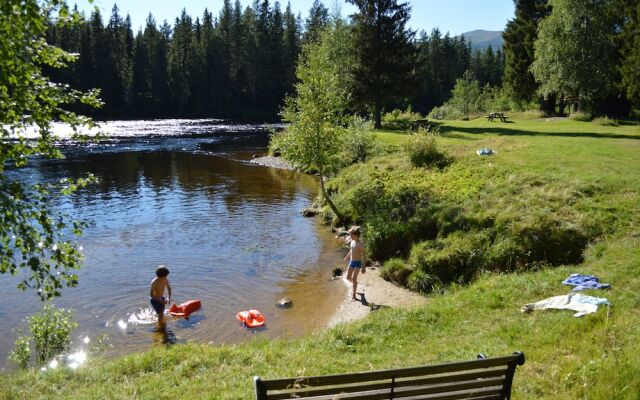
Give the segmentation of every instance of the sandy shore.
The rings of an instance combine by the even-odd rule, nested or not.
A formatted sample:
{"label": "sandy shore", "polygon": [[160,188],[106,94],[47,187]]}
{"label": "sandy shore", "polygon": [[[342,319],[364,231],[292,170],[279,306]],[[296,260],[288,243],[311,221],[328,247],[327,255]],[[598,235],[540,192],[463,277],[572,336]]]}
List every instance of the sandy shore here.
{"label": "sandy shore", "polygon": [[349,322],[357,320],[365,317],[372,311],[386,307],[413,307],[425,304],[428,298],[384,280],[380,275],[380,268],[374,267],[368,267],[365,274],[360,273],[358,280],[357,301],[351,301],[351,293],[352,287],[351,282],[346,280],[346,274],[340,279],[344,285],[345,289],[345,295],[344,299],[334,315],[327,324],[327,327],[332,327],[340,323]]}
{"label": "sandy shore", "polygon": [[[412,307],[422,305],[427,302],[428,298],[384,280],[380,275],[380,267],[368,267],[366,274],[359,274],[357,301],[351,301],[352,283],[346,280],[346,272],[340,280],[344,287],[344,299],[326,325],[326,327],[332,327],[340,323],[349,322],[364,318],[372,311],[386,307]],[[292,170],[292,166],[281,158],[266,155],[249,160],[250,163],[270,167]]]}

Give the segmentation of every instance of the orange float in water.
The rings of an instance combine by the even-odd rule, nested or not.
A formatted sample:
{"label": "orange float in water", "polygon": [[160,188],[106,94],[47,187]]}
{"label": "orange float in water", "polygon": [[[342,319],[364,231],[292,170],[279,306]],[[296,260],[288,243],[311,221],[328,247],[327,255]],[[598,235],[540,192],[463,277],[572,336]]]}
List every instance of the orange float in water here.
{"label": "orange float in water", "polygon": [[178,306],[174,303],[169,310],[169,314],[173,316],[179,317],[183,317],[188,318],[190,314],[200,309],[201,308],[201,304],[200,300],[190,300]]}
{"label": "orange float in water", "polygon": [[265,317],[257,310],[249,310],[247,311],[243,311],[236,313],[236,317],[241,323],[250,328],[253,328],[263,326],[265,323]]}

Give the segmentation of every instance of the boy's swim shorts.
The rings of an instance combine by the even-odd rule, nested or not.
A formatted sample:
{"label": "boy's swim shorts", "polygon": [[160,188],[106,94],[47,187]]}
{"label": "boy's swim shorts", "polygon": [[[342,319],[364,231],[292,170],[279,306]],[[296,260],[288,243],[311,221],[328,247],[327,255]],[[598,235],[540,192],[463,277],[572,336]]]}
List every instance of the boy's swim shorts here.
{"label": "boy's swim shorts", "polygon": [[162,302],[159,301],[154,299],[150,299],[150,302],[157,314],[164,314],[165,307],[164,300],[165,302],[165,298],[161,296]]}
{"label": "boy's swim shorts", "polygon": [[349,263],[349,267],[354,268],[361,268],[362,264],[361,261],[351,260]]}

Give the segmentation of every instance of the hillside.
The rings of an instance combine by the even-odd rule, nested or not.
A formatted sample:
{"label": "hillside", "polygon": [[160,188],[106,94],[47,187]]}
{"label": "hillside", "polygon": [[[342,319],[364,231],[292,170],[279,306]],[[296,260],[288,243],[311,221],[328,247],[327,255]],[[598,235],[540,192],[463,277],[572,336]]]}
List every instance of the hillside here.
{"label": "hillside", "polygon": [[476,30],[468,32],[462,34],[467,41],[471,42],[472,48],[474,50],[484,50],[490,46],[495,50],[499,48],[502,48],[503,44],[502,31],[495,31]]}

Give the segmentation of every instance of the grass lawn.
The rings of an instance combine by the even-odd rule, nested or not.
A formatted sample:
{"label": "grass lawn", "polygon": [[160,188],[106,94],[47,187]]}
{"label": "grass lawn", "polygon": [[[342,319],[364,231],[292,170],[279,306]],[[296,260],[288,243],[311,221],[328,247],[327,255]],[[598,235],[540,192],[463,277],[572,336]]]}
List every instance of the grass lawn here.
{"label": "grass lawn", "polygon": [[[267,378],[361,371],[472,359],[479,353],[495,356],[523,350],[527,362],[516,371],[512,399],[640,399],[640,183],[640,127],[631,123],[610,127],[584,121],[515,119],[510,124],[483,120],[441,122],[439,143],[465,168],[487,171],[479,193],[496,194],[492,197],[476,197],[487,201],[487,208],[499,209],[517,201],[521,193],[507,193],[491,180],[493,171],[500,172],[500,182],[527,179],[527,188],[540,194],[536,199],[569,199],[560,211],[571,210],[570,217],[594,216],[594,221],[613,221],[601,230],[603,234],[587,246],[582,264],[541,268],[532,271],[508,273],[483,272],[469,285],[451,285],[422,308],[411,310],[380,309],[361,321],[297,339],[262,340],[234,346],[180,345],[111,360],[92,359],[88,365],[76,371],[59,370],[42,373],[35,370],[3,374],[0,399],[62,398],[253,399],[252,376],[259,375]],[[570,291],[560,281],[573,272],[595,274],[613,286],[612,290],[585,293],[610,299],[611,306],[577,319],[568,311],[536,311],[527,315],[520,312],[521,305]],[[376,133],[378,140],[392,147],[400,146],[408,136],[403,132],[385,131]],[[477,157],[475,150],[488,146],[497,152],[492,157]],[[398,164],[399,154],[388,156]],[[600,219],[597,215],[614,216]]]}

